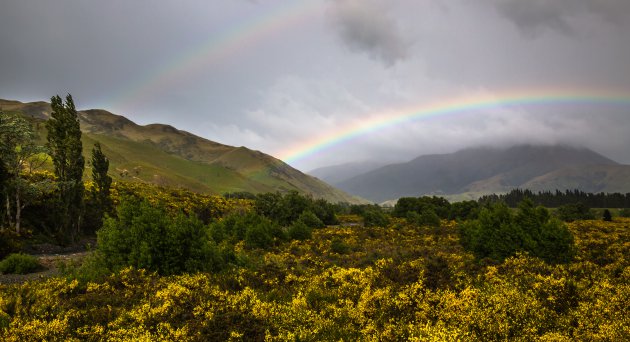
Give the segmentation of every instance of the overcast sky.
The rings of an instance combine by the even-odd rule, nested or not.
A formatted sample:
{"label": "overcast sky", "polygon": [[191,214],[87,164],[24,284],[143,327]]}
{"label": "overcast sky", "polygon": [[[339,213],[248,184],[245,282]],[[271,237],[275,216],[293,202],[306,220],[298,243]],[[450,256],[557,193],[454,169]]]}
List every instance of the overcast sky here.
{"label": "overcast sky", "polygon": [[[282,158],[342,127],[353,127],[382,115],[405,114],[405,110],[477,95],[500,97],[517,89],[589,89],[603,94],[612,91],[630,98],[630,0],[316,0],[308,1],[232,0],[228,1],[186,0],[170,1],[130,0],[3,0],[0,10],[0,98],[24,101],[47,100],[53,95],[71,93],[80,109],[101,108],[127,117],[140,124],[165,123],[221,143],[252,148]],[[468,146],[522,143],[565,143],[588,147],[620,162],[630,163],[630,103],[520,105],[495,107],[417,119],[371,131],[289,162],[305,172],[315,167],[368,159],[407,160],[422,154],[450,152]]]}

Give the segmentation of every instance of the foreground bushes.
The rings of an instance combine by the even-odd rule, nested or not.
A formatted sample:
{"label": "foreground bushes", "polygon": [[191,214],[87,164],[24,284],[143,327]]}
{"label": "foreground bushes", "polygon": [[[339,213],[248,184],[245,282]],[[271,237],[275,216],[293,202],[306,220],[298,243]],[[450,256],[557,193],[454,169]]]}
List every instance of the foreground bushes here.
{"label": "foreground bushes", "polygon": [[[460,246],[455,222],[443,222],[439,240],[429,236],[432,232],[405,224],[403,219],[393,219],[389,227],[351,227],[315,229],[311,240],[285,242],[272,249],[247,251],[256,262],[247,267],[237,267],[224,272],[189,274],[165,277],[145,271],[127,268],[96,282],[84,284],[71,279],[52,279],[12,286],[0,286],[0,341],[44,340],[184,340],[221,341],[234,340],[257,341],[458,341],[625,341],[630,334],[626,306],[630,298],[629,229],[630,220],[620,218],[617,222],[579,221],[567,225],[576,237],[576,257],[571,263],[550,265],[535,257],[518,254],[497,265],[481,266]],[[341,243],[348,246],[337,252],[331,250]]]}
{"label": "foreground bushes", "polygon": [[173,217],[169,216],[164,209],[150,204],[146,201],[129,199],[121,202],[118,209],[116,218],[107,218],[102,229],[98,232],[97,253],[101,264],[109,270],[118,270],[128,266],[146,269],[164,275],[220,269],[223,265],[216,246],[208,237],[205,227],[197,218],[185,216],[181,213]]}
{"label": "foreground bushes", "polygon": [[12,254],[7,257],[0,262],[0,273],[5,274],[24,274],[31,273],[37,271],[42,268],[38,260],[34,257],[30,255],[21,254],[15,253],[17,254]]}

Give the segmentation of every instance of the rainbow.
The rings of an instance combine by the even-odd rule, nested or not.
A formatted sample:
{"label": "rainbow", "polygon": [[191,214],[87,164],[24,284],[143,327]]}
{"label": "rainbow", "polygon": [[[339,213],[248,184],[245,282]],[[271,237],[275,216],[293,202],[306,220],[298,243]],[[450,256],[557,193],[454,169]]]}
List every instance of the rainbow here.
{"label": "rainbow", "polygon": [[130,82],[128,86],[120,89],[109,101],[112,105],[126,105],[140,102],[153,94],[158,94],[179,81],[185,80],[187,76],[216,65],[241,51],[252,47],[278,32],[304,23],[324,10],[320,1],[296,0],[282,3],[262,15],[255,15],[234,25],[227,29],[209,37],[206,41],[172,59],[171,61],[134,82]]}
{"label": "rainbow", "polygon": [[278,157],[287,163],[291,164],[330,148],[364,135],[393,126],[412,121],[434,117],[476,112],[501,107],[552,105],[608,105],[630,107],[630,90],[586,90],[554,88],[555,89],[514,91],[493,95],[486,94],[463,97],[451,98],[429,104],[424,104],[391,111],[376,113],[369,115],[363,115],[360,123],[347,125],[308,140],[277,153]]}

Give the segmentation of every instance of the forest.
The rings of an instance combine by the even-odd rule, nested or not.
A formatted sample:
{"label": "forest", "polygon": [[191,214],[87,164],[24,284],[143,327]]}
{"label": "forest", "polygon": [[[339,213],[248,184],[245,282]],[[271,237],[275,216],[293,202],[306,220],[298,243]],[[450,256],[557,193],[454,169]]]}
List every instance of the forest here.
{"label": "forest", "polygon": [[49,134],[45,144],[38,145],[27,119],[1,114],[2,220],[0,247],[0,273],[28,273],[42,268],[35,257],[20,252],[35,244],[75,245],[91,238],[95,243],[83,259],[58,264],[59,274],[0,286],[0,339],[7,341],[39,340],[308,341],[380,341],[529,340],[558,341],[589,340],[620,341],[630,336],[630,321],[627,314],[630,297],[630,216],[623,206],[606,209],[593,202],[579,203],[580,193],[556,204],[540,203],[542,195],[525,193],[515,204],[507,200],[520,193],[485,200],[451,203],[440,197],[402,197],[391,211],[375,205],[353,205],[330,203],[294,192],[216,196],[140,183],[114,182],[108,175],[108,159],[96,144],[88,161],[92,174],[85,178],[85,158],[81,155],[80,132],[72,98],[52,98],[54,112],[47,124]]}

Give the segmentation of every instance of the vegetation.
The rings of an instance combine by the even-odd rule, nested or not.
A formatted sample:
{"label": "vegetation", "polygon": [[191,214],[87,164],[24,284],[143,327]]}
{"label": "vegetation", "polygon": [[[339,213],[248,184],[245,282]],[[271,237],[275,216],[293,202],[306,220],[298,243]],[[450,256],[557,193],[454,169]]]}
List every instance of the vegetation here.
{"label": "vegetation", "polygon": [[35,134],[29,122],[19,116],[6,114],[0,111],[0,159],[1,163],[0,170],[1,181],[0,186],[3,197],[3,212],[2,223],[6,223],[14,229],[17,234],[22,233],[22,213],[26,206],[32,202],[50,187],[50,183],[45,181],[39,182],[34,182],[27,180],[34,172],[42,166],[45,160],[43,147],[39,146],[35,143]]}
{"label": "vegetation", "polygon": [[[522,200],[516,210],[494,200],[452,203],[438,197],[402,198],[391,212],[376,205],[335,205],[294,192],[257,194],[233,193],[228,198],[141,183],[113,182],[109,175],[109,160],[97,143],[91,152],[92,181],[83,182],[83,160],[72,160],[82,148],[73,100],[69,95],[64,104],[59,97],[53,98],[56,120],[49,124],[49,145],[56,174],[35,169],[44,158],[33,140],[26,139],[33,129],[29,122],[0,114],[0,189],[5,206],[0,235],[0,257],[10,254],[31,237],[48,242],[53,236],[69,241],[96,232],[98,244],[81,265],[64,265],[64,276],[0,286],[0,339],[8,341],[37,340],[253,340],[301,341],[410,340],[622,340],[630,335],[626,304],[630,301],[630,218],[595,220],[586,204],[566,204],[555,211],[560,220],[531,200]],[[0,262],[1,273],[23,273],[38,270],[37,258],[13,253]],[[62,214],[70,215],[68,221],[58,221]]]}
{"label": "vegetation", "polygon": [[112,202],[110,192],[112,181],[112,177],[108,175],[109,167],[109,160],[103,153],[101,149],[100,143],[96,142],[94,146],[91,159],[93,187],[90,191],[90,199],[87,207],[93,212],[88,217],[96,218],[92,228],[94,232],[102,226],[102,216],[107,213],[112,213]]}
{"label": "vegetation", "polygon": [[83,205],[84,185],[82,181],[84,169],[84,161],[80,127],[78,115],[71,95],[68,94],[64,103],[58,95],[51,98],[52,112],[49,119],[46,123],[48,134],[47,138],[49,153],[52,159],[58,187],[56,209],[56,230],[60,239],[68,239],[75,242],[81,232],[81,222],[83,211]]}
{"label": "vegetation", "polygon": [[25,274],[34,272],[42,268],[36,257],[19,253],[15,253],[8,256],[0,262],[0,273],[5,274]]}
{"label": "vegetation", "polygon": [[564,204],[558,208],[557,207],[556,214],[561,220],[569,222],[577,220],[589,220],[595,218],[590,208],[585,205],[581,203]]}
{"label": "vegetation", "polygon": [[479,199],[479,203],[491,203],[502,202],[511,207],[516,207],[522,201],[527,198],[531,200],[535,203],[550,208],[556,208],[566,204],[581,203],[587,207],[600,208],[612,207],[617,208],[630,208],[630,193],[589,193],[578,190],[567,190],[563,192],[558,190],[554,191],[543,191],[535,193],[530,190],[524,189],[515,189],[506,194],[498,195],[490,195],[484,196]]}
{"label": "vegetation", "polygon": [[612,216],[611,212],[607,209],[605,209],[603,213],[603,220],[606,221],[612,221]]}
{"label": "vegetation", "polygon": [[282,242],[267,249],[236,250],[240,262],[227,267],[224,271],[205,272],[164,277],[144,270],[125,268],[96,281],[84,282],[71,278],[57,278],[9,286],[0,286],[0,338],[7,341],[36,339],[41,340],[276,340],[281,341],[310,340],[623,340],[630,333],[626,310],[630,293],[628,247],[630,221],[624,218],[614,222],[594,221],[574,221],[566,227],[575,237],[575,257],[568,263],[549,264],[531,255],[518,253],[494,265],[481,264],[461,246],[457,223],[444,220],[439,233],[421,229],[403,219],[393,218],[388,226],[367,228],[359,226],[329,227],[312,231],[313,239]]}
{"label": "vegetation", "polygon": [[552,218],[548,210],[542,207],[535,207],[531,201],[525,200],[519,205],[518,212],[514,214],[505,204],[496,204],[482,210],[478,219],[466,222],[461,228],[461,237],[463,246],[474,254],[477,259],[488,258],[496,262],[501,262],[507,258],[515,255],[519,252],[527,252],[550,263],[568,262],[572,257],[574,245],[573,236],[565,226],[557,220]]}

